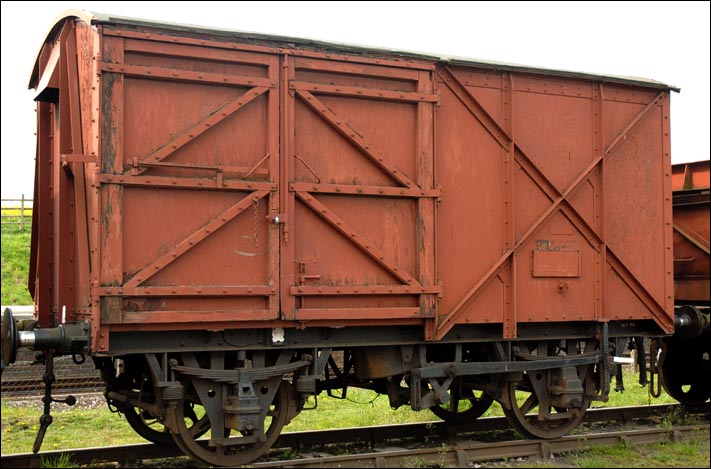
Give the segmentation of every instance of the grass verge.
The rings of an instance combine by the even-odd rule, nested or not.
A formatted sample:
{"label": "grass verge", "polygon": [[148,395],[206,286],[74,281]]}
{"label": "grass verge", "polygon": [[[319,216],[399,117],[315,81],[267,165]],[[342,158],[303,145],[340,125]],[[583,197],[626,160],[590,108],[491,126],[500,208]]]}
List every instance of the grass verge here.
{"label": "grass verge", "polygon": [[[429,410],[417,412],[405,406],[393,411],[390,407],[387,396],[380,396],[370,391],[358,389],[349,389],[345,400],[323,394],[319,395],[316,409],[303,411],[285,428],[285,432],[377,425],[389,425],[402,423],[436,421],[440,420]],[[131,443],[141,443],[146,442],[132,430],[122,415],[109,412],[106,406],[97,409],[69,408],[53,404],[54,423],[48,429],[42,449],[50,450]],[[37,432],[41,412],[39,398],[34,406],[13,406],[5,398],[2,402],[2,454],[25,452],[30,450]],[[620,393],[611,391],[609,403],[594,403],[594,407],[625,406],[671,403],[676,402],[665,393],[658,399],[651,399],[647,389],[636,384],[636,376],[630,371],[625,371],[626,391]],[[503,416],[503,411],[495,402],[483,416]],[[670,425],[669,419],[660,419],[659,425]],[[313,408],[314,402],[312,397],[305,406]]]}
{"label": "grass verge", "polygon": [[21,227],[17,225],[2,225],[1,229],[2,269],[2,288],[1,301],[3,305],[28,305],[33,303],[28,290],[29,263],[31,235],[31,227],[29,223]]}

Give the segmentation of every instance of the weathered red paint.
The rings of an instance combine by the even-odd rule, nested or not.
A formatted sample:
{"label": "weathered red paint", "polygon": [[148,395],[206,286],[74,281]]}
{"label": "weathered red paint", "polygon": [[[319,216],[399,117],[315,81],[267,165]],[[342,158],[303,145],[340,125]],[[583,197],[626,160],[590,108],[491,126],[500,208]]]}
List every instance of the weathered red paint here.
{"label": "weathered red paint", "polygon": [[690,190],[704,190],[711,187],[711,162],[707,160],[688,163],[680,163],[672,166],[672,189],[675,191]]}
{"label": "weathered red paint", "polygon": [[675,297],[681,305],[689,302],[708,305],[711,294],[709,275],[711,269],[710,254],[710,230],[711,186],[710,180],[711,168],[709,160],[673,165],[672,172],[674,225],[674,263]]}
{"label": "weathered red paint", "polygon": [[[31,85],[43,93],[58,86],[62,120],[50,119],[57,103],[39,103],[38,214],[33,249],[36,300],[43,323],[67,305],[67,320],[92,319],[94,350],[108,352],[110,331],[209,328],[421,324],[428,340],[439,340],[460,324],[501,324],[504,338],[516,338],[518,323],[653,319],[667,333],[673,325],[671,174],[669,147],[669,89],[667,85],[477,63],[445,62],[435,58],[315,44],[301,48],[275,37],[255,38],[119,21],[106,22],[74,13],[61,20],[41,52]],[[59,69],[51,66],[55,54],[60,53]],[[43,186],[52,174],[52,192]],[[52,131],[61,141],[48,143]]]}

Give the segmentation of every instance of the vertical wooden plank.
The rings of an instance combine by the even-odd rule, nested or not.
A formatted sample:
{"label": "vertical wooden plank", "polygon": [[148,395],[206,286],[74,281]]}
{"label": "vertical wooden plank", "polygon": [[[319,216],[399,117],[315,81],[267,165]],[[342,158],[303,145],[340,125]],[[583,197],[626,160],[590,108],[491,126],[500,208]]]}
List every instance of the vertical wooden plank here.
{"label": "vertical wooden plank", "polygon": [[664,238],[665,254],[664,263],[665,269],[664,290],[665,294],[664,305],[666,311],[670,316],[672,324],[674,320],[674,285],[673,272],[674,268],[673,241],[672,185],[671,150],[670,105],[670,97],[669,92],[666,92],[661,102],[662,115],[663,167],[663,190],[664,198],[663,202],[664,224]]}
{"label": "vertical wooden plank", "polygon": [[[54,103],[38,102],[37,109],[37,121],[38,125],[37,138],[35,191],[33,213],[33,253],[36,257],[33,263],[36,271],[36,284],[33,292],[36,311],[40,327],[50,327],[50,314],[52,302],[52,287],[54,279],[52,272],[52,263],[54,247],[52,240],[53,216],[52,188],[53,166],[52,155],[53,125]],[[34,225],[37,219],[36,230],[36,237]]]}
{"label": "vertical wooden plank", "polygon": [[[76,308],[87,308],[89,304],[89,284],[90,280],[87,208],[86,199],[85,173],[84,162],[69,163],[72,169],[74,188],[73,194],[75,227],[75,261],[74,274],[75,294],[74,299],[75,307],[67,311],[67,318],[73,318],[76,313]],[[81,100],[79,92],[78,57],[77,52],[77,31],[72,30],[67,37],[65,59],[69,87],[67,88],[69,109],[68,116],[70,123],[70,137],[71,141],[70,154],[83,153],[84,149],[83,138],[83,122],[81,114]]]}
{"label": "vertical wooden plank", "polygon": [[[269,180],[279,188],[281,179],[280,168],[280,92],[280,87],[272,87],[267,94],[268,103],[267,108],[267,152],[270,156],[268,161],[269,173]],[[269,300],[270,319],[279,319],[280,307],[280,236],[279,227],[274,224],[269,224],[268,231],[269,252],[268,283],[272,290]],[[273,84],[279,83],[280,73],[279,56],[273,55],[269,59],[269,65],[268,75]],[[274,214],[280,213],[280,189],[268,195],[269,213]]]}
{"label": "vertical wooden plank", "polygon": [[[435,263],[434,248],[435,244],[434,209],[435,202],[433,198],[427,197],[422,197],[417,200],[416,244],[418,252],[417,263],[417,277],[421,285],[433,285],[435,281]],[[434,107],[433,103],[417,103],[416,146],[416,184],[423,190],[433,189],[434,181]],[[423,318],[436,318],[436,296],[432,294],[420,294],[420,310]],[[417,92],[431,94],[433,90],[433,74],[428,71],[420,71],[417,84]]]}
{"label": "vertical wooden plank", "polygon": [[[100,307],[98,294],[93,292],[94,288],[100,288],[101,259],[100,254],[100,215],[101,205],[100,188],[95,178],[101,167],[101,163],[96,156],[98,162],[89,166],[86,174],[87,184],[91,189],[91,194],[88,198],[89,235],[91,271],[91,304],[90,319],[93,326],[92,337],[96,337],[96,329],[100,323]],[[99,111],[102,105],[101,96],[101,80],[100,75],[96,73],[96,63],[101,62],[101,52],[102,40],[100,28],[89,28],[91,40],[90,49],[92,56],[88,71],[92,85],[89,89],[90,93],[90,102],[89,115],[96,117],[91,120],[91,141],[84,140],[88,146],[87,150],[91,155],[99,155],[100,149],[100,126],[102,122]]]}
{"label": "vertical wooden plank", "polygon": [[[602,157],[598,167],[598,182],[595,192],[595,200],[593,204],[595,208],[595,225],[602,239],[602,245],[600,251],[596,256],[595,283],[595,293],[594,316],[595,320],[605,320],[607,316],[607,310],[605,286],[607,274],[606,246],[607,236],[605,225],[605,161]],[[592,82],[592,88],[593,158],[601,157],[603,152],[605,139],[604,132],[604,118],[603,114],[604,104],[604,94],[602,82]]]}
{"label": "vertical wooden plank", "polygon": [[[506,146],[502,148],[503,168],[503,188],[502,192],[504,204],[503,211],[503,252],[513,249],[515,242],[515,193],[514,189],[515,174],[514,115],[513,101],[514,95],[513,75],[504,71],[501,76],[501,92],[503,128],[508,134],[510,138]],[[503,312],[503,337],[508,339],[517,337],[516,281],[516,267],[518,256],[517,252],[513,252],[504,270],[505,295]]]}
{"label": "vertical wooden plank", "polygon": [[[99,150],[99,76],[95,71],[95,64],[100,55],[98,34],[97,29],[86,23],[80,21],[75,23],[79,109],[81,128],[82,154],[97,156]],[[85,298],[78,298],[78,302],[86,304],[76,306],[76,320],[88,320],[99,323],[98,307],[91,290],[99,284],[99,273],[98,256],[95,255],[99,236],[98,226],[99,194],[98,187],[94,186],[95,174],[99,165],[95,163],[84,163],[81,167],[83,174],[84,211],[77,207],[77,213],[83,214],[86,233],[86,263],[88,272],[78,275],[79,280],[86,283],[79,285],[79,294]],[[81,189],[77,186],[77,194],[81,194]]]}
{"label": "vertical wooden plank", "polygon": [[51,327],[57,327],[57,314],[60,303],[65,300],[65,296],[60,297],[60,291],[67,291],[68,285],[62,282],[66,275],[66,269],[62,265],[62,258],[63,252],[61,244],[61,224],[66,216],[66,208],[62,209],[61,200],[61,169],[59,160],[61,135],[60,117],[62,100],[60,95],[59,103],[55,104],[51,114],[52,135],[50,157],[52,161],[51,174],[50,196],[51,204],[51,231],[49,237],[52,248],[52,256],[50,261],[52,282],[51,283],[51,303],[49,311],[49,322]]}
{"label": "vertical wooden plank", "polygon": [[[438,212],[440,197],[433,200],[433,226],[434,232],[432,237],[434,262],[434,281],[433,285],[441,286],[442,284],[440,271],[438,269],[438,241],[437,236],[439,232]],[[438,182],[438,163],[436,151],[437,145],[437,124],[436,119],[442,102],[438,102],[433,105],[432,118],[432,183],[434,188],[442,189]],[[435,313],[434,318],[430,319],[425,322],[425,339],[429,341],[434,340],[438,324],[440,312],[439,308],[443,293],[439,293],[435,298]],[[434,70],[431,75],[432,87],[432,92],[438,94],[436,75]]]}
{"label": "vertical wooden plank", "polygon": [[295,93],[288,89],[289,81],[295,78],[295,70],[291,63],[292,59],[287,53],[282,56],[280,85],[281,95],[281,141],[280,164],[281,168],[280,183],[280,212],[287,216],[282,230],[280,279],[281,295],[281,310],[283,319],[294,319],[296,311],[296,302],[295,297],[291,295],[289,287],[295,285],[294,265],[295,259],[295,243],[290,238],[291,233],[296,232],[291,228],[295,222],[295,194],[289,191],[288,186],[294,175],[294,134],[295,130],[294,119]]}
{"label": "vertical wooden plank", "polygon": [[77,58],[77,72],[79,103],[79,115],[81,123],[82,149],[76,151],[89,155],[97,155],[97,149],[94,142],[98,142],[97,121],[98,101],[95,100],[98,81],[94,68],[97,53],[95,31],[89,24],[82,22],[75,22],[76,33],[75,44],[75,51]]}
{"label": "vertical wooden plank", "polygon": [[[30,256],[28,270],[28,282],[27,286],[31,297],[35,299],[37,282],[38,232],[38,216],[32,216],[31,221]],[[32,198],[34,202],[33,207],[33,211],[36,215],[39,205],[39,168],[38,164],[39,160],[38,156],[39,142],[39,131],[40,127],[39,120],[39,104],[38,102],[35,111],[37,117],[36,122],[37,135],[34,178],[33,185],[33,194]]]}
{"label": "vertical wooden plank", "polygon": [[[123,280],[122,275],[123,254],[122,250],[123,186],[114,184],[101,185],[100,220],[99,218],[101,236],[99,257],[101,261],[100,278],[100,285],[104,287],[121,285]],[[101,172],[108,174],[121,174],[123,170],[123,135],[124,79],[122,74],[104,73],[102,77],[101,114],[100,130],[101,134]],[[124,39],[104,36],[103,41],[103,61],[122,63],[124,58]],[[98,334],[96,348],[99,352],[108,350],[108,328],[102,328]],[[113,301],[101,301],[101,317],[115,317],[117,311],[104,311],[105,308],[115,308],[121,305]]]}
{"label": "vertical wooden plank", "polygon": [[53,239],[55,248],[53,262],[55,279],[54,302],[52,309],[54,316],[52,322],[56,325],[62,322],[62,311],[73,312],[76,288],[75,277],[75,244],[74,181],[68,174],[61,159],[62,154],[71,153],[72,145],[72,132],[70,90],[70,78],[67,67],[67,44],[74,33],[73,22],[65,22],[64,26],[59,38],[60,53],[59,64],[59,97],[58,110],[54,117],[55,132],[54,147],[52,157],[55,163],[53,167],[53,186],[54,220]]}

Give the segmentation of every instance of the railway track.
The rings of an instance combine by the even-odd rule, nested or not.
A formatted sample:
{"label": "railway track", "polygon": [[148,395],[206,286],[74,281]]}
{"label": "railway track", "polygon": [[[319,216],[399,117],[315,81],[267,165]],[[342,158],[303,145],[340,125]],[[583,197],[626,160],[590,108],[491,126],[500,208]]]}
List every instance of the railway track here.
{"label": "railway track", "polygon": [[[99,377],[79,376],[77,377],[60,377],[56,378],[52,386],[53,393],[101,392],[105,387],[105,383]],[[2,381],[1,389],[3,398],[22,398],[35,397],[42,398],[44,391],[44,384],[40,378],[33,378],[23,379],[14,379]]]}
{"label": "railway track", "polygon": [[620,442],[628,444],[648,444],[693,436],[701,431],[708,431],[708,424],[676,427],[620,431],[569,436],[552,440],[519,440],[484,443],[468,440],[463,440],[452,445],[414,449],[390,450],[361,454],[298,459],[287,461],[261,462],[252,465],[256,468],[296,467],[312,468],[331,467],[375,467],[379,468],[398,467],[466,467],[473,463],[501,459],[538,457],[547,459],[556,454],[574,451],[580,451],[603,446],[612,446]]}
{"label": "railway track", "polygon": [[[292,456],[297,451],[302,456],[298,459],[268,461],[264,460],[254,463],[253,467],[398,467],[410,465],[414,461],[463,467],[470,463],[514,457],[546,457],[563,452],[583,450],[596,446],[611,446],[621,441],[631,444],[640,444],[681,439],[702,431],[708,432],[708,421],[710,408],[708,404],[697,408],[683,408],[686,413],[703,415],[707,421],[702,424],[660,428],[648,428],[609,432],[592,432],[550,440],[514,440],[508,423],[504,417],[481,418],[465,425],[453,426],[438,422],[286,433],[282,434],[269,454],[278,454],[287,448]],[[41,458],[50,459],[70,452],[72,461],[77,464],[92,464],[100,462],[112,462],[134,467],[139,461],[183,456],[176,448],[163,448],[153,444],[138,444],[124,446],[72,449],[57,451],[3,455],[0,461],[2,468],[21,467],[39,467]],[[608,422],[628,423],[681,411],[680,404],[592,409],[585,414],[585,422],[590,424]],[[408,449],[403,448],[373,451],[377,445],[411,444],[418,441],[418,448]],[[446,446],[422,448],[421,441],[447,442]],[[324,456],[322,451],[342,453],[344,448],[353,453],[346,456]],[[319,451],[320,457],[303,457],[312,451]],[[369,451],[364,453],[353,450],[354,444]],[[496,435],[487,434],[498,430],[508,430]],[[484,439],[493,441],[483,444]]]}

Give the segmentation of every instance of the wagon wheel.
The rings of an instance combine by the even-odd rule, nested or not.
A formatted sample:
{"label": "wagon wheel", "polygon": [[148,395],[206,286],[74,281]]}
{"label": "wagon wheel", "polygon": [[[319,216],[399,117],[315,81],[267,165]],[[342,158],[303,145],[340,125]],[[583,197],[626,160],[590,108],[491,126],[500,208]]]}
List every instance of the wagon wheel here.
{"label": "wagon wheel", "polygon": [[[149,441],[165,447],[175,447],[175,443],[169,430],[155,414],[127,402],[115,401],[110,399],[108,404],[117,406],[119,411],[124,414],[127,422],[138,435]],[[128,396],[132,402],[143,402],[147,404],[156,404],[156,395],[154,385],[150,375],[145,367],[141,370],[140,365],[143,359],[138,360],[134,357],[127,360],[137,360],[128,362],[126,368],[139,373],[132,373],[122,372],[112,384],[113,388]]]}
{"label": "wagon wheel", "polygon": [[586,372],[583,382],[583,402],[579,408],[562,408],[549,405],[547,411],[551,414],[547,417],[539,405],[539,398],[533,388],[529,375],[525,373],[522,380],[510,380],[504,384],[504,392],[511,403],[511,409],[502,406],[505,415],[510,423],[518,430],[524,434],[537,438],[550,439],[561,437],[577,426],[583,419],[585,412],[592,402],[590,397],[595,391],[595,385],[591,373]]}
{"label": "wagon wheel", "polygon": [[[210,437],[199,438],[212,427],[207,413],[199,403],[178,404],[175,409],[178,432],[173,434],[176,443],[187,455],[211,465],[235,467],[250,463],[265,453],[273,445],[287,421],[290,404],[289,400],[288,383],[280,381],[274,397],[266,415],[264,423],[264,441],[255,441],[252,432],[240,432],[227,428],[223,430],[223,444],[209,445]],[[271,391],[263,386],[259,392],[267,393]]]}
{"label": "wagon wheel", "polygon": [[[162,419],[145,409],[127,404],[122,404],[120,410],[125,416],[127,421],[134,431],[142,437],[149,441],[165,447],[175,447],[176,443],[169,429],[163,424]],[[156,403],[156,397],[152,379],[145,369],[143,374],[133,382],[128,385],[133,387],[132,395],[136,399],[151,404]],[[191,422],[187,423],[192,427],[196,423],[198,419],[186,409],[185,413]],[[204,434],[206,430],[199,434]]]}
{"label": "wagon wheel", "polygon": [[[121,410],[124,414],[128,423],[137,434],[149,441],[164,447],[176,447],[176,442],[172,434],[168,428],[164,426],[161,420],[148,411],[137,407],[126,405]],[[190,409],[185,409],[184,413],[188,421],[188,425],[192,428],[199,419],[195,415]],[[209,428],[200,431],[197,427],[193,431],[201,437]],[[183,404],[189,406],[189,403]]]}
{"label": "wagon wheel", "polygon": [[134,431],[142,437],[149,441],[165,447],[175,447],[176,445],[172,435],[169,430],[165,427],[159,419],[146,410],[130,406],[126,406],[122,409],[127,421]]}
{"label": "wagon wheel", "polygon": [[663,387],[670,396],[682,404],[690,406],[701,405],[711,397],[711,382],[708,378],[709,360],[703,358],[708,356],[711,351],[708,337],[702,337],[691,340],[684,341],[673,339],[663,344],[658,366],[661,370],[660,377]]}
{"label": "wagon wheel", "polygon": [[476,419],[485,413],[489,408],[493,402],[493,398],[482,392],[468,388],[452,387],[449,392],[450,396],[449,402],[440,406],[431,407],[430,409],[436,416],[449,423],[456,424],[462,424],[470,422]]}

